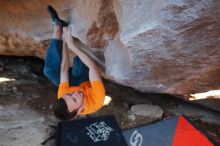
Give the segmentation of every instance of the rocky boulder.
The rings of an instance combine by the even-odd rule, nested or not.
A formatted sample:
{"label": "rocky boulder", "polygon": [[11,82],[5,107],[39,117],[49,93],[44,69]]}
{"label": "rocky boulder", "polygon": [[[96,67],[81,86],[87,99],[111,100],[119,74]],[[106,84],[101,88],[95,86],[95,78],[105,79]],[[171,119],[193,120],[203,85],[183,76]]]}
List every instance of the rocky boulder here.
{"label": "rocky boulder", "polygon": [[153,119],[157,119],[162,117],[163,111],[160,107],[156,105],[144,104],[137,104],[132,106],[131,107],[131,112],[136,115],[143,116],[145,116]]}
{"label": "rocky boulder", "polygon": [[5,55],[15,55],[36,56],[44,59],[47,44],[52,32],[52,29],[49,18],[45,8],[49,3],[55,7],[62,18],[69,21],[73,28],[72,35],[78,38],[89,47],[90,51],[98,57],[99,61],[105,64],[105,74],[109,79],[121,84],[131,87],[144,92],[153,92],[186,95],[199,92],[204,92],[209,90],[220,89],[220,24],[220,1],[214,0],[170,0],[166,1],[162,0],[95,0],[91,1],[79,0],[55,1],[32,0],[30,1],[20,1],[16,2],[10,1],[0,1],[0,26],[0,54]]}

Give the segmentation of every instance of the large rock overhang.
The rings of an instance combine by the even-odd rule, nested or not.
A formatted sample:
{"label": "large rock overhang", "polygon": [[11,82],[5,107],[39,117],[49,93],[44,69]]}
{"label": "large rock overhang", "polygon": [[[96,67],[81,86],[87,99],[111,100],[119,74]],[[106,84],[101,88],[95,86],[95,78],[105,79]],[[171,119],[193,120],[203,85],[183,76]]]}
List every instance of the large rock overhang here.
{"label": "large rock overhang", "polygon": [[63,19],[68,20],[73,28],[72,34],[79,39],[91,49],[89,51],[96,55],[101,62],[105,65],[105,77],[120,84],[128,86],[143,92],[150,92],[174,94],[189,99],[191,94],[220,89],[220,5],[220,1],[202,0],[185,1],[183,0],[178,1],[172,0],[165,1],[161,0],[95,0],[91,1],[81,0],[76,0],[58,1],[52,0],[48,1],[40,0],[33,0],[29,1],[0,1],[0,55],[30,56],[35,56],[44,59],[47,46],[53,31],[48,14],[45,7],[49,4],[53,5]]}

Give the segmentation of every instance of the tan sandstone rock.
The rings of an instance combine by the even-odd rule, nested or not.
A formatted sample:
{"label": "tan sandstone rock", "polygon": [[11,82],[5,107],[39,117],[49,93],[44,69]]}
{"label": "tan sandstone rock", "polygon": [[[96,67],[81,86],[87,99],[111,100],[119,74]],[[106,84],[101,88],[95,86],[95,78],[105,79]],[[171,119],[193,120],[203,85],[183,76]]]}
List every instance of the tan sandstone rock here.
{"label": "tan sandstone rock", "polygon": [[52,32],[49,17],[45,8],[47,4],[52,4],[58,11],[61,17],[70,21],[73,28],[72,34],[90,47],[91,51],[98,57],[101,62],[105,64],[105,74],[109,79],[121,84],[131,87],[144,92],[153,92],[183,95],[188,95],[192,93],[203,92],[216,89],[220,89],[220,7],[220,1],[206,0],[179,0],[181,1],[170,0],[166,1],[162,0],[114,0],[70,0],[64,1],[44,0],[33,0],[29,1],[20,1],[16,2],[10,1],[1,1],[0,4],[0,32],[0,54],[7,55],[15,55],[36,56],[44,59],[47,44]]}

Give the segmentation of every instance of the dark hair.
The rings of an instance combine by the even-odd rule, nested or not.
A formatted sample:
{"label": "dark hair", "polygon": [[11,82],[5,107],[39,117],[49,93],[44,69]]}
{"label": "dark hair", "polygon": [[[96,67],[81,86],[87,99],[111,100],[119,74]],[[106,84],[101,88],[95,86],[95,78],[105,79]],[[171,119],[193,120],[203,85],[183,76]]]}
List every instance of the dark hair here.
{"label": "dark hair", "polygon": [[63,120],[69,120],[76,116],[78,111],[79,110],[75,110],[71,112],[68,111],[68,107],[64,99],[60,98],[61,99],[58,99],[54,110],[54,114],[58,119]]}

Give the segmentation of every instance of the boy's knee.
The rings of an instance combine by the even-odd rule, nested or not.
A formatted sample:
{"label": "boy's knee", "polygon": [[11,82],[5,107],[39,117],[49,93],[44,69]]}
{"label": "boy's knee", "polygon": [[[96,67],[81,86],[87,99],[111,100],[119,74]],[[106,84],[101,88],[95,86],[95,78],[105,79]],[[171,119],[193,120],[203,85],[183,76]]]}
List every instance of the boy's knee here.
{"label": "boy's knee", "polygon": [[44,71],[44,75],[56,85],[58,85],[60,80],[59,73],[58,73],[55,71],[49,70],[51,69],[44,68],[43,73]]}
{"label": "boy's knee", "polygon": [[46,77],[50,76],[50,72],[49,71],[45,66],[43,72]]}
{"label": "boy's knee", "polygon": [[49,79],[51,80],[55,80],[55,78],[59,78],[59,74],[57,74],[57,72],[53,70],[46,68],[44,68],[44,72],[43,70],[45,76]]}

